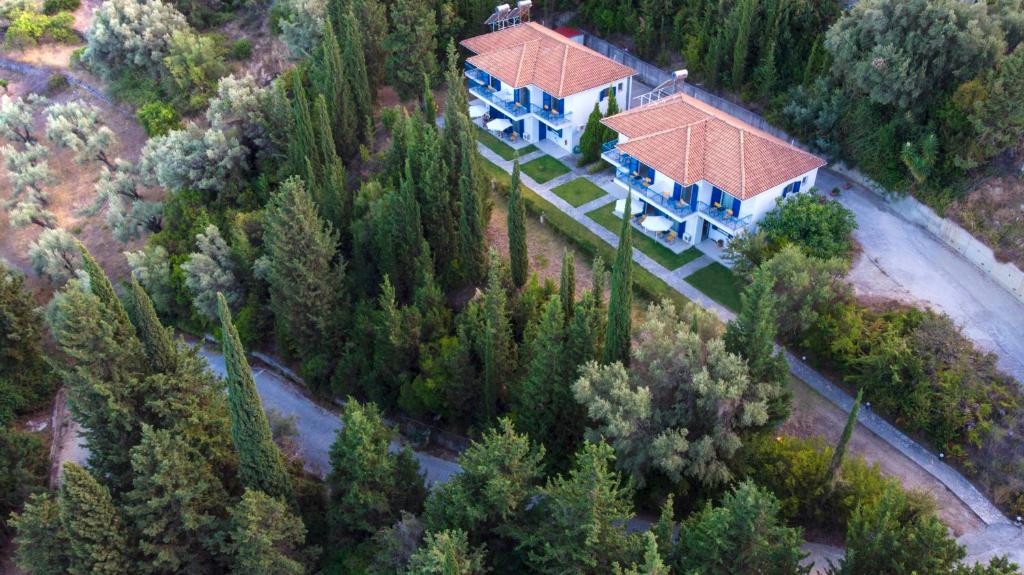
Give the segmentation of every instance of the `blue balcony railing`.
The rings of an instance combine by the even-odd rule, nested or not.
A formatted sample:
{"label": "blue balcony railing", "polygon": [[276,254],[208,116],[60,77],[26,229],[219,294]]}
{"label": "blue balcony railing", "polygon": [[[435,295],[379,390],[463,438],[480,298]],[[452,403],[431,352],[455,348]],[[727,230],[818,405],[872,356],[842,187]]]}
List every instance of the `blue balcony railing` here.
{"label": "blue balcony railing", "polygon": [[732,210],[714,206],[703,202],[698,202],[698,211],[708,216],[715,221],[715,223],[734,231],[747,227],[751,220],[751,214],[743,217],[738,217],[732,213]]}
{"label": "blue balcony railing", "polygon": [[549,109],[545,109],[539,106],[531,104],[531,111],[539,118],[559,130],[563,126],[569,124],[571,121],[571,112],[567,114],[559,113]]}
{"label": "blue balcony railing", "polygon": [[620,151],[616,147],[618,141],[617,139],[604,143],[602,146],[602,158],[609,162],[617,165],[621,167],[626,168],[629,162],[630,156]]}
{"label": "blue balcony railing", "polygon": [[465,75],[470,79],[476,83],[485,86],[489,84],[490,78],[488,74],[482,70],[466,62],[465,61],[464,66]]}
{"label": "blue balcony railing", "polygon": [[516,102],[512,98],[505,95],[501,92],[494,91],[487,87],[480,85],[471,85],[469,91],[473,94],[481,98],[491,104],[496,108],[514,119],[520,119],[529,115],[530,111],[529,107]]}
{"label": "blue balcony railing", "polygon": [[616,174],[616,179],[626,184],[629,189],[640,195],[646,200],[657,208],[680,218],[684,218],[694,213],[691,206],[679,200],[673,199],[670,194],[666,195],[651,189],[641,178],[631,175],[627,170],[618,170]]}

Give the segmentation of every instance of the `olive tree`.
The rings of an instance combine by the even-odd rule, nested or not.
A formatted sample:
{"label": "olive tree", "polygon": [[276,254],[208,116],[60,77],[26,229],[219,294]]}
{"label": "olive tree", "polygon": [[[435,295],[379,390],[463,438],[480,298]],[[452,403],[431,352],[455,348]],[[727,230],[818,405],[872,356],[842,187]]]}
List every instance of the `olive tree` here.
{"label": "olive tree", "polygon": [[99,109],[93,105],[79,101],[71,101],[64,103],[53,104],[46,109],[46,137],[59,146],[73,150],[76,162],[85,163],[92,161],[99,161],[111,170],[117,169],[109,152],[117,143],[117,139],[113,131],[102,122]]}
{"label": "olive tree", "polygon": [[327,2],[323,0],[286,0],[279,5],[283,7],[283,15],[279,22],[281,30],[281,38],[294,58],[299,59],[308,57],[319,43],[321,38],[327,9]]}
{"label": "olive tree", "polygon": [[27,144],[37,141],[32,133],[33,125],[33,118],[36,111],[46,103],[46,98],[33,94],[23,97],[12,97],[4,93],[0,98],[0,136],[18,143]]}
{"label": "olive tree", "polygon": [[54,284],[62,284],[75,275],[77,270],[81,268],[81,253],[76,239],[68,232],[60,228],[43,230],[36,239],[28,248],[28,256],[34,270],[39,275],[45,277]]}
{"label": "olive tree", "polygon": [[11,202],[23,199],[46,206],[49,201],[49,195],[43,187],[56,183],[56,176],[50,168],[47,159],[50,152],[45,146],[35,143],[28,143],[21,151],[9,145],[0,147],[0,155],[4,160],[4,165],[12,191]]}
{"label": "olive tree", "polygon": [[180,266],[185,273],[185,282],[193,297],[193,306],[205,317],[214,321],[218,320],[217,293],[222,293],[230,306],[241,300],[241,288],[235,273],[235,266],[228,246],[215,225],[210,224],[204,232],[196,235],[197,252],[191,254],[188,260]]}
{"label": "olive tree", "polygon": [[148,241],[143,249],[133,252],[124,252],[133,276],[144,287],[157,311],[163,313],[169,312],[174,298],[173,288],[171,284],[171,268],[169,254],[164,247]]}
{"label": "olive tree", "polygon": [[157,232],[162,229],[163,203],[143,198],[138,191],[139,179],[136,168],[133,164],[118,158],[115,162],[116,170],[102,169],[96,188],[96,198],[93,204],[82,212],[88,215],[92,215],[106,208],[106,221],[116,239],[125,242],[140,237],[143,231]]}
{"label": "olive tree", "polygon": [[22,227],[33,224],[43,228],[50,229],[55,228],[56,216],[42,205],[38,203],[30,201],[23,201],[16,204],[9,210],[8,215],[11,225],[17,227]]}
{"label": "olive tree", "polygon": [[155,183],[170,190],[189,188],[217,192],[238,182],[249,167],[249,151],[232,132],[212,127],[205,131],[191,121],[184,129],[171,131],[162,136],[149,139],[142,152],[140,170],[147,182]]}
{"label": "olive tree", "polygon": [[723,486],[733,478],[727,463],[741,445],[742,432],[763,426],[768,421],[768,404],[776,389],[752,383],[745,360],[727,351],[722,336],[723,329],[713,314],[690,303],[679,311],[668,301],[649,307],[646,320],[639,331],[628,371],[620,362],[609,365],[587,363],[573,387],[575,395],[596,425],[586,431],[590,441],[606,440],[615,448],[617,465],[643,486],[652,473],[660,473],[676,483],[687,477],[709,487]]}
{"label": "olive tree", "polygon": [[175,31],[189,30],[185,17],[171,6],[158,0],[110,0],[100,4],[86,33],[87,46],[81,60],[93,71],[109,80],[129,70],[154,78],[159,77],[163,69],[163,59],[169,54],[171,38]]}

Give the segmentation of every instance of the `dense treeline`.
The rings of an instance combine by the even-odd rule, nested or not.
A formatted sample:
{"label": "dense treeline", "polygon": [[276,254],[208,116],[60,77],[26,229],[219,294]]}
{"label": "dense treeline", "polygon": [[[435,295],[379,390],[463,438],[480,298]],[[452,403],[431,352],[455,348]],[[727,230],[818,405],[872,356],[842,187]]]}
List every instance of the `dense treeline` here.
{"label": "dense treeline", "polygon": [[966,3],[953,0],[865,0],[844,11],[839,1],[783,0],[675,0],[667,2],[640,0],[589,0],[556,4],[563,9],[575,9],[582,20],[601,34],[624,33],[631,37],[640,56],[664,62],[681,58],[695,80],[714,90],[733,93],[765,109],[768,117],[830,157],[848,161],[893,191],[912,191],[939,209],[964,193],[971,177],[984,172],[1000,155],[1017,152],[1024,127],[1020,113],[1024,55],[1017,52],[1024,28],[1024,7],[1019,0],[994,0]]}

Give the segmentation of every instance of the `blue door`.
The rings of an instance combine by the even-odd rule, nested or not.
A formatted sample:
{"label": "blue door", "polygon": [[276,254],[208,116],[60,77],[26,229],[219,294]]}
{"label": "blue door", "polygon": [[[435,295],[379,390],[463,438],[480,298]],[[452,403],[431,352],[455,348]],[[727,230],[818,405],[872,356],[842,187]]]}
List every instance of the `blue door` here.
{"label": "blue door", "polygon": [[538,121],[539,131],[538,140],[542,140],[546,139],[547,135],[547,126],[545,123]]}

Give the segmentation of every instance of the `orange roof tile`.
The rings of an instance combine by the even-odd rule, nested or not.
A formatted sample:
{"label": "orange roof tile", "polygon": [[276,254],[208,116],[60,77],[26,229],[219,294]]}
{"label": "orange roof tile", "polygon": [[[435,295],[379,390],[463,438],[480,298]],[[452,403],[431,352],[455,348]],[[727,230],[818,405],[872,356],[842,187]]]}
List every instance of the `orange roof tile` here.
{"label": "orange roof tile", "polygon": [[602,120],[604,124],[628,138],[627,142],[618,145],[619,149],[683,185],[690,185],[703,179],[744,201],[827,163],[823,160],[690,96],[675,94],[641,107],[632,109]]}
{"label": "orange roof tile", "polygon": [[530,22],[464,40],[460,43],[474,53],[467,61],[515,88],[523,87],[531,84],[558,98],[563,97],[608,84],[633,75],[635,71],[537,23]]}

